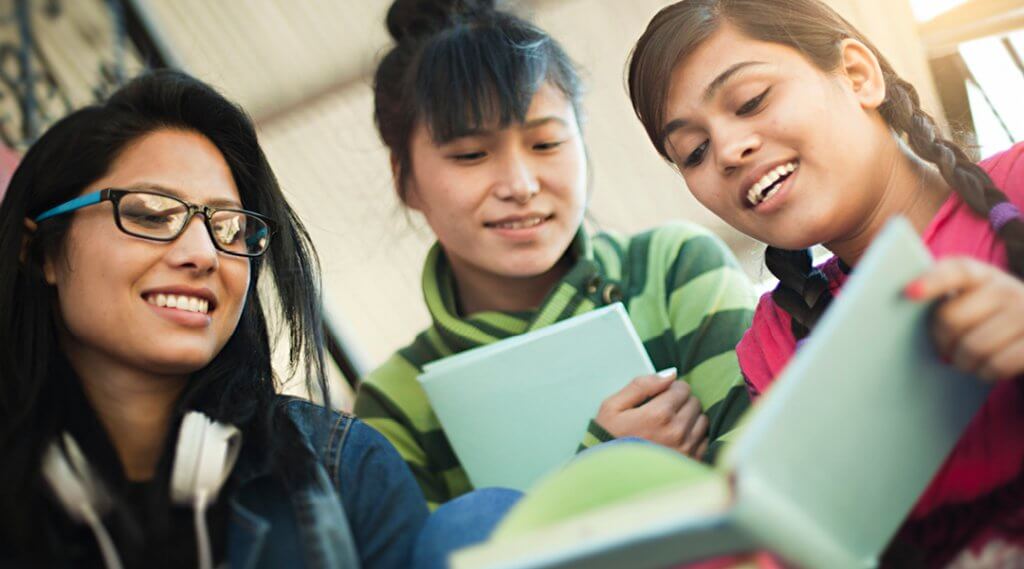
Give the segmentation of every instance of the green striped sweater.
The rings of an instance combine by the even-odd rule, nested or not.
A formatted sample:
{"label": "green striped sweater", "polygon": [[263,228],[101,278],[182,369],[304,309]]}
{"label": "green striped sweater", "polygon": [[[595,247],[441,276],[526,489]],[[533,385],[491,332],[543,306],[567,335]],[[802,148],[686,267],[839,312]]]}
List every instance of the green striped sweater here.
{"label": "green striped sweater", "polygon": [[[723,242],[706,230],[691,224],[678,223],[648,231],[630,238],[602,233],[591,239],[581,230],[571,246],[576,262],[536,311],[517,313],[483,312],[464,317],[457,314],[453,277],[441,248],[436,244],[427,256],[423,277],[424,296],[434,324],[374,371],[359,386],[354,412],[387,437],[412,469],[431,508],[473,489],[416,378],[424,365],[439,358],[539,328],[621,299],[656,369],[677,367],[679,378],[689,382],[709,419],[709,451],[705,459],[710,460],[729,435],[749,403],[734,349],[751,320],[755,299],[750,283]],[[593,421],[585,434],[581,433],[583,448],[613,438]]]}

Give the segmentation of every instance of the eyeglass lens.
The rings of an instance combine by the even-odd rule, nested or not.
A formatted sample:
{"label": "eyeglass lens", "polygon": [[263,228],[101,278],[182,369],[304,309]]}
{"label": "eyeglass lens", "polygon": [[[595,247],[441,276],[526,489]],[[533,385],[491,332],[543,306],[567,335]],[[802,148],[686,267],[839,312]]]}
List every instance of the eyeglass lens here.
{"label": "eyeglass lens", "polygon": [[[173,238],[181,231],[188,214],[188,205],[176,199],[160,195],[144,193],[129,193],[122,196],[119,202],[118,211],[123,228],[126,232],[139,236],[165,240]],[[225,252],[252,255],[264,252],[269,240],[269,229],[264,220],[239,211],[227,210],[217,210],[208,221],[217,247]]]}

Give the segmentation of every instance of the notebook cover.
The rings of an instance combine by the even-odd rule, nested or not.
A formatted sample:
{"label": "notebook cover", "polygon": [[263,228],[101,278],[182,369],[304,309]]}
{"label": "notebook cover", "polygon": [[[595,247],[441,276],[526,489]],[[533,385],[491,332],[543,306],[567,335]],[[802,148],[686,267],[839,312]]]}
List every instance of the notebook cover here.
{"label": "notebook cover", "polygon": [[452,356],[425,367],[420,380],[454,450],[475,487],[497,486],[523,490],[529,488],[539,477],[572,458],[601,402],[635,377],[654,372],[653,366],[621,302],[528,333]]}

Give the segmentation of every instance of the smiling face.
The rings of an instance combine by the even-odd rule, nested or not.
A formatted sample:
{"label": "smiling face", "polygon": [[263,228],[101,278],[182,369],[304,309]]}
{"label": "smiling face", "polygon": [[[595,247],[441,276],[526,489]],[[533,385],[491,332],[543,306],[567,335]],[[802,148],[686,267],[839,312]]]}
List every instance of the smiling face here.
{"label": "smiling face", "polygon": [[585,156],[576,117],[570,101],[557,89],[545,83],[534,95],[523,123],[485,130],[439,144],[433,140],[427,128],[421,124],[413,131],[410,149],[412,167],[407,196],[408,205],[422,213],[444,249],[457,276],[461,278],[473,274],[513,278],[532,278],[550,271],[566,251],[582,221],[586,194]]}
{"label": "smiling face", "polygon": [[885,87],[873,73],[878,63],[861,43],[844,40],[837,71],[824,72],[792,47],[754,40],[725,24],[675,67],[667,97],[663,129],[665,148],[697,200],[738,230],[776,247],[794,249],[846,239],[858,233],[882,201],[892,148],[890,130],[876,110],[884,98]]}
{"label": "smiling face", "polygon": [[[116,227],[110,201],[75,211],[60,256],[47,260],[44,270],[48,282],[56,286],[62,325],[61,343],[73,364],[122,366],[157,375],[185,375],[204,367],[219,353],[237,326],[245,302],[250,276],[249,260],[216,251],[201,216],[194,217],[176,241],[165,243],[129,236]],[[131,143],[117,158],[106,175],[83,190],[83,195],[107,188],[155,191],[174,195],[192,203],[241,208],[239,194],[227,163],[213,143],[198,133],[175,130],[158,130]]]}

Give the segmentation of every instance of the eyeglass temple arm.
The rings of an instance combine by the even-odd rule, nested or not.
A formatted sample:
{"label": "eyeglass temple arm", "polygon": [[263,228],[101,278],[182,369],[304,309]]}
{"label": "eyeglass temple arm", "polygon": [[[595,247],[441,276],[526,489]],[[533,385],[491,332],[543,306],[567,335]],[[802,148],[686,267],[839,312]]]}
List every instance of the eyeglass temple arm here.
{"label": "eyeglass temple arm", "polygon": [[99,203],[103,197],[103,191],[99,191],[76,198],[44,212],[33,220],[37,223],[53,217],[79,209],[83,207]]}

